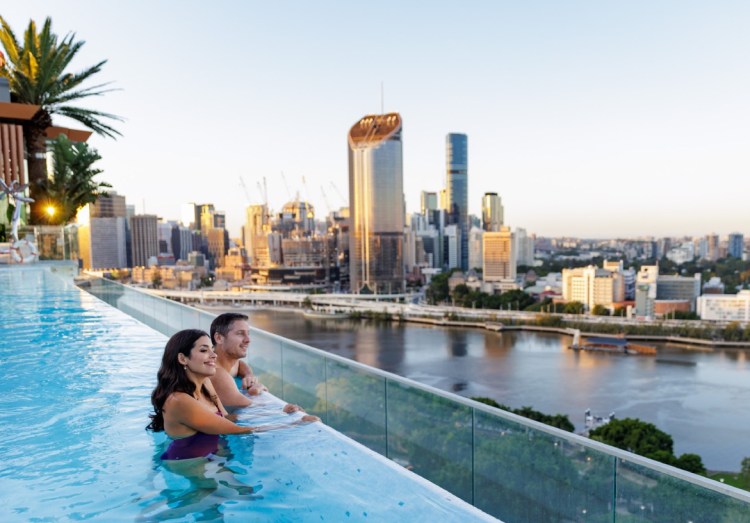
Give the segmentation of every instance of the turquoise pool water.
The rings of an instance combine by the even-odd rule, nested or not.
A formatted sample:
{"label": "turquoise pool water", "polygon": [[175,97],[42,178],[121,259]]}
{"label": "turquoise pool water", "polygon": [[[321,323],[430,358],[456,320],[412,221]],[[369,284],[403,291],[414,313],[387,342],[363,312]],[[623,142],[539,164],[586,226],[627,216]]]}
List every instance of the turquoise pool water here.
{"label": "turquoise pool water", "polygon": [[[0,323],[2,380],[0,390],[0,521],[461,521],[494,519],[319,423],[248,436],[228,437],[217,459],[180,467],[167,467],[158,459],[168,439],[144,431],[150,406],[149,397],[166,337],[102,302],[41,267],[0,268]],[[240,423],[286,423],[292,418],[279,413],[279,401],[268,394],[240,415]]]}

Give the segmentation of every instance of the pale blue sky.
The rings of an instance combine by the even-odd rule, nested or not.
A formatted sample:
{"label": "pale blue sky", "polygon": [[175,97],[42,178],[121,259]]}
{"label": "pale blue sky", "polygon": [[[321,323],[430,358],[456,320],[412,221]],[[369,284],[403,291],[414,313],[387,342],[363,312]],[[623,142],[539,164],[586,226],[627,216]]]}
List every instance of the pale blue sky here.
{"label": "pale blue sky", "polygon": [[381,111],[381,81],[385,86],[385,111],[400,111],[404,122],[404,188],[408,212],[418,210],[420,190],[438,190],[444,186],[445,135],[450,131],[469,134],[469,211],[478,213],[483,192],[499,192],[505,206],[507,224],[544,236],[610,237],[750,232],[750,1],[511,2],[197,2],[7,1],[0,11],[20,37],[29,19],[51,16],[57,33],[72,31],[87,42],[74,69],[108,58],[102,77],[121,90],[88,104],[124,116],[123,137],[116,141],[94,137],[89,142],[102,153],[103,178],[138,209],[177,220],[182,202],[211,202],[226,212],[231,235],[237,235],[248,203],[238,178],[244,177],[253,203],[261,199],[256,183],[266,176],[270,206],[277,209],[290,198],[280,176],[283,171],[290,191],[312,201],[320,217],[326,213],[322,185],[333,208],[345,204],[331,186],[348,196],[347,131],[362,115]]}

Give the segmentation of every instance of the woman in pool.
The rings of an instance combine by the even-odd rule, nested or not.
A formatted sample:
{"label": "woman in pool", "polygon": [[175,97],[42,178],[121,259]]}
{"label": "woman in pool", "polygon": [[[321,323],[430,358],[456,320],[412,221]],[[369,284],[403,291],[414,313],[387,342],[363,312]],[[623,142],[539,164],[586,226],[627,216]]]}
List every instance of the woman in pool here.
{"label": "woman in pool", "polygon": [[[156,432],[165,431],[173,440],[161,459],[166,460],[177,460],[204,457],[217,451],[219,435],[230,434],[245,434],[278,427],[265,427],[259,429],[248,426],[241,426],[227,419],[228,414],[215,392],[209,378],[216,373],[216,356],[207,333],[196,329],[188,329],[177,332],[167,342],[157,377],[158,383],[152,394],[154,414],[150,415],[151,422],[146,428]],[[315,416],[305,415],[295,423],[320,420]]]}

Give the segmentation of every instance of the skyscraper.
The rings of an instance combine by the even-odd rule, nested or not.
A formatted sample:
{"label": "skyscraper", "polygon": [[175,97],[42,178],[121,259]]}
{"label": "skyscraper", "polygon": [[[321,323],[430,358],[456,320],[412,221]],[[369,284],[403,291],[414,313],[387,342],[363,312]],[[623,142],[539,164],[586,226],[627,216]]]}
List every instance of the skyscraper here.
{"label": "skyscraper", "polygon": [[447,210],[450,216],[450,223],[458,225],[460,240],[460,252],[459,257],[461,270],[468,270],[468,171],[467,134],[449,133],[446,137],[446,198]]}
{"label": "skyscraper", "polygon": [[268,244],[266,236],[270,230],[269,221],[269,214],[267,205],[263,204],[253,204],[246,207],[246,222],[243,230],[244,234],[243,243],[251,264],[255,266],[259,265],[261,247],[265,244],[266,253]]}
{"label": "skyscraper", "polygon": [[712,233],[706,236],[707,248],[706,259],[711,261],[715,261],[720,258],[719,249],[719,235],[715,233]]}
{"label": "skyscraper", "polygon": [[402,141],[402,122],[399,113],[389,113],[381,115],[367,115],[352,126],[348,134],[349,156],[350,256],[350,286],[352,292],[400,293],[404,291],[403,240],[405,215],[403,189]]}
{"label": "skyscraper", "polygon": [[740,259],[742,259],[744,248],[744,238],[743,234],[735,232],[728,235],[728,255]]}
{"label": "skyscraper", "polygon": [[502,225],[504,225],[504,212],[501,199],[496,192],[488,192],[484,194],[482,201],[482,227],[484,231],[493,232],[499,232]]}
{"label": "skyscraper", "polygon": [[428,212],[438,209],[438,194],[435,192],[425,191],[421,191],[420,196],[420,211],[423,215],[427,215]]}
{"label": "skyscraper", "polygon": [[79,254],[85,269],[122,268],[128,266],[127,253],[127,240],[128,234],[125,197],[114,192],[110,192],[107,196],[100,195],[94,203],[87,204],[78,211],[77,220],[79,225],[78,234]]}
{"label": "skyscraper", "polygon": [[157,224],[158,218],[154,215],[134,215],[130,221],[132,237],[133,267],[146,267],[150,258],[159,254],[158,243]]}

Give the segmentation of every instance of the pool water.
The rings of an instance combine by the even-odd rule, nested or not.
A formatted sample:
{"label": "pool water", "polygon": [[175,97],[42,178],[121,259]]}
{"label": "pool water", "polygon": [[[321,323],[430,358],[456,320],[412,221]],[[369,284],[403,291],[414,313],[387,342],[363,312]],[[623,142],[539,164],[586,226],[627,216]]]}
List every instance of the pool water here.
{"label": "pool water", "polygon": [[[3,375],[0,390],[0,521],[448,521],[495,520],[462,501],[318,422],[251,435],[226,437],[216,458],[169,464],[158,459],[169,441],[165,435],[144,431],[151,408],[150,398],[166,337],[75,287],[72,283],[42,267],[0,268],[0,363]],[[280,413],[281,401],[265,393],[253,407],[240,411],[240,424],[288,424],[299,416]]]}

